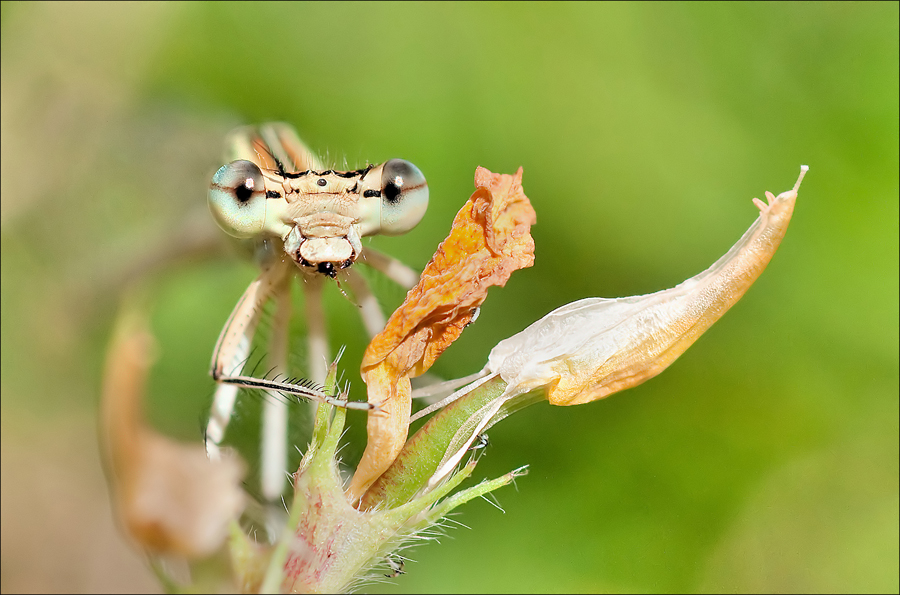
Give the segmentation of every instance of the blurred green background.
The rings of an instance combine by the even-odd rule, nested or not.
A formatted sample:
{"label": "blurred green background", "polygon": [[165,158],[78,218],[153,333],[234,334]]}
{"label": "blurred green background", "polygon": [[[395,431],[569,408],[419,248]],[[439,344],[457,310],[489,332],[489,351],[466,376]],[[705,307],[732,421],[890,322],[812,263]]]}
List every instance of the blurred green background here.
{"label": "blurred green background", "polygon": [[[200,440],[201,418],[214,388],[206,369],[218,331],[255,269],[226,250],[205,209],[206,186],[220,162],[224,135],[234,125],[278,119],[293,123],[311,147],[350,167],[402,156],[418,165],[430,181],[431,206],[421,226],[406,236],[371,243],[419,268],[424,266],[470,192],[476,165],[507,174],[524,165],[524,187],[538,214],[535,264],[489,294],[479,320],[435,365],[436,374],[454,378],[480,369],[491,346],[559,306],[583,297],[636,295],[670,287],[707,267],[730,247],[757,216],[750,198],[791,188],[802,163],[810,165],[786,239],[766,272],[740,302],[662,376],[607,400],[575,408],[531,407],[494,428],[476,477],[493,477],[527,462],[532,473],[497,495],[507,514],[480,500],[465,507],[446,538],[413,551],[406,575],[372,589],[378,592],[898,592],[898,3],[758,4],[62,4],[2,3],[2,591],[145,591],[159,588],[114,527],[97,454],[95,420],[104,351],[120,294],[133,280],[143,280],[150,294],[160,355],[150,380],[149,409],[156,427],[182,439]],[[355,371],[366,340],[352,305],[331,290],[327,302],[333,346],[349,345],[343,362],[358,399],[364,393]],[[362,452],[364,416],[352,413],[344,458],[352,463]],[[404,295],[387,281],[374,279],[375,289],[391,309]]]}

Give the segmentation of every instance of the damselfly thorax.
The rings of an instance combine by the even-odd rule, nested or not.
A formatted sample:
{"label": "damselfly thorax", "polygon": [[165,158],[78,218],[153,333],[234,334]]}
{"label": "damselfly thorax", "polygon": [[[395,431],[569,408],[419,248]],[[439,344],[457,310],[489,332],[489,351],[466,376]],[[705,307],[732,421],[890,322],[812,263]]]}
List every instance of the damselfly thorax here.
{"label": "damselfly thorax", "polygon": [[[321,388],[330,355],[321,302],[323,287],[331,278],[346,282],[353,293],[367,332],[372,337],[384,327],[385,317],[364,279],[352,264],[362,261],[408,289],[417,283],[418,274],[399,261],[362,244],[362,237],[377,235],[397,235],[410,231],[422,218],[428,205],[428,186],[420,170],[406,160],[397,159],[351,171],[327,170],[288,125],[279,122],[237,129],[228,137],[226,159],[230,161],[214,174],[208,194],[209,208],[220,227],[230,235],[253,243],[261,273],[244,292],[222,330],[212,357],[211,374],[218,383],[206,432],[207,450],[216,457],[232,414],[239,387],[262,389],[270,396],[264,401],[261,485],[263,496],[275,501],[283,490],[286,467],[286,400],[305,397],[345,407],[371,410],[369,403],[345,400]],[[288,329],[291,316],[290,278],[301,275],[307,333],[307,366],[301,382],[289,376],[287,368],[289,345]],[[266,352],[268,372],[261,378],[243,372],[263,307],[269,301],[276,303],[271,333]]]}

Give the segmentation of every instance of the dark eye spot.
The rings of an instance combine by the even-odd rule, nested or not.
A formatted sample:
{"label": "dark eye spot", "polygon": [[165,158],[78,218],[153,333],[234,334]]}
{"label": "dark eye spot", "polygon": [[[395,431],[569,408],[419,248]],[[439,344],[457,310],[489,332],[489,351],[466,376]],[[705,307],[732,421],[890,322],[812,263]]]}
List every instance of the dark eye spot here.
{"label": "dark eye spot", "polygon": [[382,194],[389,203],[393,203],[397,201],[400,194],[402,190],[393,182],[389,182],[383,187]]}
{"label": "dark eye spot", "polygon": [[321,178],[317,180],[317,185],[321,187],[322,187],[326,186],[327,182],[324,178]]}
{"label": "dark eye spot", "polygon": [[235,196],[239,202],[244,203],[248,201],[251,197],[253,193],[253,179],[247,179],[242,183],[238,185],[235,189]]}

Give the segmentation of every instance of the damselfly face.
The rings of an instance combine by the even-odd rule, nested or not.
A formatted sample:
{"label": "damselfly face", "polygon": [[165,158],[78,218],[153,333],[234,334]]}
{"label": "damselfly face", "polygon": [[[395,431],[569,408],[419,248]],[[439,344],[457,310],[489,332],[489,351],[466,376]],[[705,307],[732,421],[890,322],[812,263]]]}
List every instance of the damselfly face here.
{"label": "damselfly face", "polygon": [[323,170],[315,158],[287,125],[271,124],[264,127],[240,129],[231,136],[232,152],[236,159],[216,172],[211,183],[208,198],[210,209],[223,230],[238,238],[280,238],[286,254],[304,271],[335,277],[338,270],[349,267],[362,252],[361,238],[375,234],[394,235],[403,234],[417,225],[427,209],[429,192],[425,177],[415,165],[402,159],[393,159],[383,164],[352,171]]}

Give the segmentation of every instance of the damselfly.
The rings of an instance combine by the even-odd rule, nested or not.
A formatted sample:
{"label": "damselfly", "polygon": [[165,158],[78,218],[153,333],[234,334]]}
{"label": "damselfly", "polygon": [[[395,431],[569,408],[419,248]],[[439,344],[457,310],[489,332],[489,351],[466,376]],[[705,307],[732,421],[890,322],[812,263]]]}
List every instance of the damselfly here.
{"label": "damselfly", "polygon": [[[372,337],[384,327],[385,318],[365,279],[351,266],[357,262],[366,263],[407,289],[416,284],[419,274],[397,260],[362,245],[361,238],[377,234],[400,235],[417,226],[428,206],[428,185],[421,171],[408,161],[398,159],[352,171],[327,170],[298,137],[293,128],[280,122],[236,129],[227,140],[227,163],[212,178],[208,197],[210,209],[224,232],[251,243],[261,272],[242,295],[219,336],[212,359],[211,374],[218,383],[206,431],[207,450],[212,458],[218,456],[240,387],[260,388],[274,397],[264,400],[261,460],[261,487],[264,498],[274,500],[283,492],[286,466],[287,402],[278,393],[287,393],[350,408],[371,409],[372,404],[344,400],[321,389],[330,357],[321,300],[323,287],[331,278],[345,282],[355,294],[366,330]],[[308,351],[307,372],[310,382],[295,382],[287,379],[288,330],[291,314],[290,279],[299,276],[304,293]],[[272,370],[261,379],[242,373],[264,304],[271,300],[276,304],[267,357]]]}

